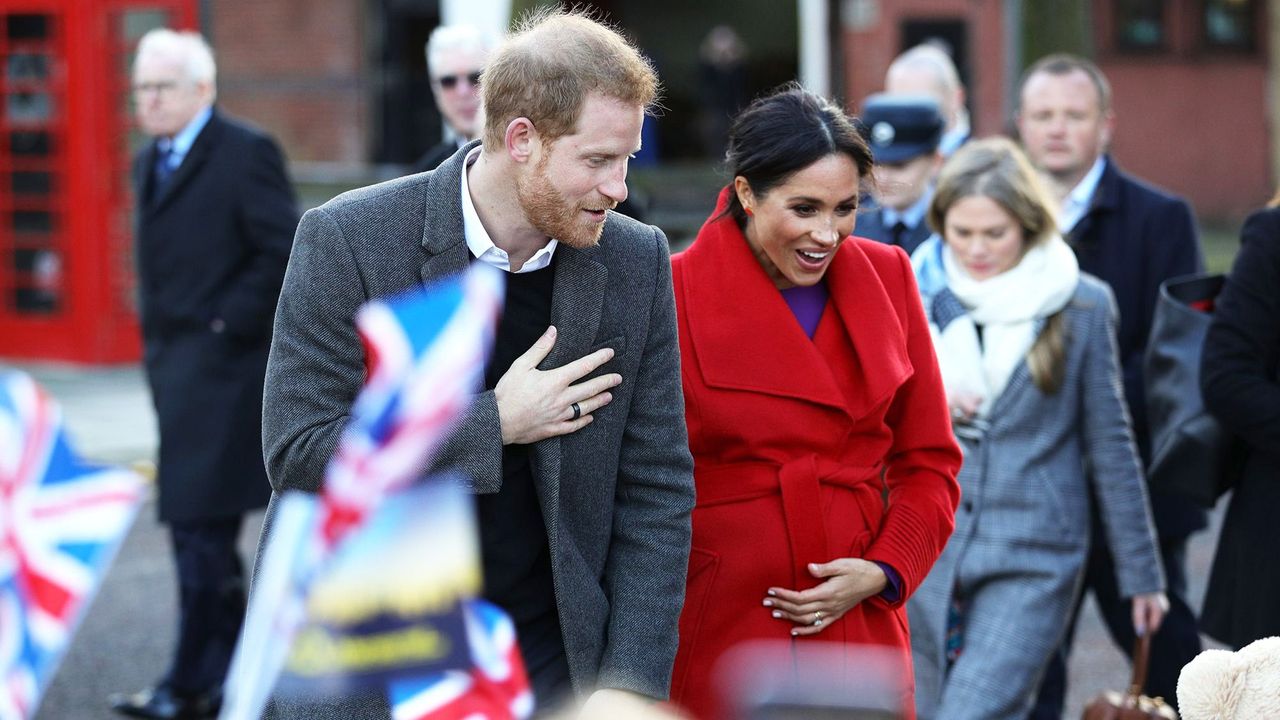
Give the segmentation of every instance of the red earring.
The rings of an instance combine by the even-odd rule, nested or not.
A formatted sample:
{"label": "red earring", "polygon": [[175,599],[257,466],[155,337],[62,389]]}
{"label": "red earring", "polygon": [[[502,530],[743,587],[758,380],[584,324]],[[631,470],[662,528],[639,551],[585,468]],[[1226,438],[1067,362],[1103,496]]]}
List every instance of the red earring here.
{"label": "red earring", "polygon": [[754,214],[752,209],[749,207],[744,207],[744,211],[747,216],[752,218]]}

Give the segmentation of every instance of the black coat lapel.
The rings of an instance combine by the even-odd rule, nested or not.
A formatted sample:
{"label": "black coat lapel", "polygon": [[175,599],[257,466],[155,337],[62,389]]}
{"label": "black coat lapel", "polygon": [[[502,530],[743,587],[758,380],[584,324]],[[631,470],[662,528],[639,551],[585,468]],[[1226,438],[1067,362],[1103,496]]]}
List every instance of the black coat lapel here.
{"label": "black coat lapel", "polygon": [[140,153],[135,156],[133,168],[133,187],[137,204],[144,210],[150,210],[154,181],[154,175],[153,171],[157,149],[156,143],[153,139]]}
{"label": "black coat lapel", "polygon": [[1090,202],[1089,207],[1073,228],[1067,234],[1066,239],[1073,249],[1079,250],[1096,243],[1098,239],[1092,231],[1099,215],[1109,212],[1116,207],[1119,201],[1120,181],[1114,162],[1107,156],[1102,174]]}
{"label": "black coat lapel", "polygon": [[150,212],[157,212],[170,202],[198,171],[208,158],[222,131],[222,120],[215,110],[178,166],[163,187],[154,188],[154,170],[156,147],[153,143],[147,155],[148,164],[143,169],[149,200],[148,208]]}

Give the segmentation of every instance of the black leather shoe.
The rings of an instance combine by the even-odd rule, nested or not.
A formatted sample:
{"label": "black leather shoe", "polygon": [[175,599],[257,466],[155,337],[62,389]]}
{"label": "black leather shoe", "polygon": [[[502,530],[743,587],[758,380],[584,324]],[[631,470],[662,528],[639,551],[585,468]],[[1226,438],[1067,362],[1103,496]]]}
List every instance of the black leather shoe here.
{"label": "black leather shoe", "polygon": [[111,695],[110,702],[113,710],[126,716],[156,720],[204,720],[216,718],[221,706],[221,693],[216,691],[191,695],[175,693],[166,683],[128,695],[120,693]]}

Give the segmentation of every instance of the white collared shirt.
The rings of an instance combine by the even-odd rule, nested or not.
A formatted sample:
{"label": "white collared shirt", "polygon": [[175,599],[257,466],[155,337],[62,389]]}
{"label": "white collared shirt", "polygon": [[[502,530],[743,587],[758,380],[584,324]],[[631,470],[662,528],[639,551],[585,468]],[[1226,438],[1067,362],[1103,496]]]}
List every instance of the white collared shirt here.
{"label": "white collared shirt", "polygon": [[[481,222],[469,192],[468,175],[467,169],[475,162],[484,147],[480,145],[472,149],[465,158],[463,170],[461,174],[461,196],[465,241],[472,255],[480,261],[505,272],[512,272],[508,253],[495,245]],[[544,247],[540,249],[516,271],[517,274],[537,271],[549,266],[558,243],[556,239],[550,239]]]}
{"label": "white collared shirt", "polygon": [[158,138],[157,145],[160,149],[169,151],[168,164],[171,170],[178,168],[212,115],[212,106],[205,108],[199,112],[176,134],[171,138]]}
{"label": "white collared shirt", "polygon": [[1098,185],[1106,164],[1105,156],[1099,156],[1091,168],[1081,180],[1063,200],[1059,220],[1059,230],[1064,236],[1071,231],[1087,212]]}

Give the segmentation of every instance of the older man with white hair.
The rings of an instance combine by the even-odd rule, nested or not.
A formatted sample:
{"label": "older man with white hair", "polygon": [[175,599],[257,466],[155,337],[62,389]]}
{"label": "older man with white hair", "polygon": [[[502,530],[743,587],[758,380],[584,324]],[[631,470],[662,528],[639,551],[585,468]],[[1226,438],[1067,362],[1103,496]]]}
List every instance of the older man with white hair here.
{"label": "older man with white hair", "polygon": [[446,125],[446,138],[423,155],[414,166],[415,173],[432,170],[464,145],[480,136],[484,125],[479,81],[486,61],[497,41],[491,35],[473,25],[442,25],[433,30],[426,45],[425,50],[432,93]]}
{"label": "older man with white hair", "polygon": [[216,68],[211,49],[197,33],[158,29],[141,39],[133,69],[133,93],[138,126],[151,140],[134,161],[137,279],[146,371],[157,416],[160,437],[158,518],[169,527],[178,583],[180,614],[177,641],[170,667],[155,686],[131,695],[112,696],[113,709],[128,716],[160,719],[213,717],[217,713],[222,685],[245,611],[244,572],[236,547],[243,514],[266,504],[270,492],[260,448],[263,385],[273,318],[299,214],[278,145],[266,135],[222,114],[214,107]]}

